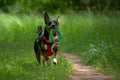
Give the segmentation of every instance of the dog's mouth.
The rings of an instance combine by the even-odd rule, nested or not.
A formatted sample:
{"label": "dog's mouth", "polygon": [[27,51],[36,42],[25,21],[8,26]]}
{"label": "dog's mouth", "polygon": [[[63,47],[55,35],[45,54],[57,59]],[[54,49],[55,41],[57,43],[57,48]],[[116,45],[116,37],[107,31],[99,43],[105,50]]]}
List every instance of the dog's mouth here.
{"label": "dog's mouth", "polygon": [[[48,33],[50,33],[50,30],[56,28],[56,26],[51,26],[53,27],[47,28]],[[56,35],[56,31],[54,30],[52,34],[54,37]]]}
{"label": "dog's mouth", "polygon": [[55,30],[54,30],[52,34],[53,36],[57,36],[55,35],[57,34]]}

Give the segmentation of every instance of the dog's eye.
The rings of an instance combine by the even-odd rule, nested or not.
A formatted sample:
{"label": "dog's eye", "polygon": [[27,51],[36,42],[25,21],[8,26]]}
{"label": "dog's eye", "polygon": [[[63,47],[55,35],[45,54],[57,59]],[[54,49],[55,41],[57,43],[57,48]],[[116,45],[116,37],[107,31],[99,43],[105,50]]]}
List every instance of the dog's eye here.
{"label": "dog's eye", "polygon": [[50,22],[49,21],[48,26],[52,24],[52,22]]}
{"label": "dog's eye", "polygon": [[53,22],[58,26],[60,24],[56,21]]}

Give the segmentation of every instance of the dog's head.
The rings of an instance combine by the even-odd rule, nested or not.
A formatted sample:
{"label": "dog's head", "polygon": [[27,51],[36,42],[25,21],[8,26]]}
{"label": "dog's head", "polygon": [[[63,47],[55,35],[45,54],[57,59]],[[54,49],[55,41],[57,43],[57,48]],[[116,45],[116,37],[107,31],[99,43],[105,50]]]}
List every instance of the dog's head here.
{"label": "dog's head", "polygon": [[58,16],[56,19],[56,20],[49,19],[51,18],[49,17],[47,11],[46,13],[45,11],[44,16],[45,27],[48,33],[49,33],[51,27],[52,28],[58,28],[59,26],[60,17]]}

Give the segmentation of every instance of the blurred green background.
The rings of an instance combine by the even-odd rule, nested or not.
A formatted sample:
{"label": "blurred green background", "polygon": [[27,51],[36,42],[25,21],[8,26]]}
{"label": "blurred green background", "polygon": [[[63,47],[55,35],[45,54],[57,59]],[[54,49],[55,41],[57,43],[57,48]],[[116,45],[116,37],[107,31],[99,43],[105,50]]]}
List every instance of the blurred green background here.
{"label": "blurred green background", "polygon": [[[0,0],[0,80],[22,80],[27,80],[25,79],[34,80],[70,80],[69,75],[73,73],[73,71],[71,67],[71,63],[62,57],[60,55],[59,61],[57,66],[53,66],[50,70],[50,67],[46,66],[45,68],[36,65],[36,60],[33,48],[34,41],[37,36],[36,32],[38,25],[41,25],[44,29],[45,23],[44,25],[43,12],[47,11],[50,17],[50,18],[55,19],[59,14],[60,18],[60,30],[62,34],[63,38],[63,40],[60,47],[60,52],[62,55],[62,52],[71,53],[78,55],[81,59],[81,60],[85,65],[89,65],[93,66],[97,69],[107,73],[111,73],[115,78],[116,80],[120,79],[120,44],[120,24],[119,26],[120,20],[120,0],[64,0],[11,0]],[[59,76],[63,76],[60,79]],[[54,74],[59,74],[57,75]]]}
{"label": "blurred green background", "polygon": [[88,10],[95,12],[100,11],[105,12],[112,11],[116,11],[120,10],[120,0],[56,0],[58,1],[54,0],[0,0],[0,10],[7,13],[36,13],[40,12],[39,13],[43,11],[56,12],[61,12],[63,13],[70,10],[79,11],[90,11]]}

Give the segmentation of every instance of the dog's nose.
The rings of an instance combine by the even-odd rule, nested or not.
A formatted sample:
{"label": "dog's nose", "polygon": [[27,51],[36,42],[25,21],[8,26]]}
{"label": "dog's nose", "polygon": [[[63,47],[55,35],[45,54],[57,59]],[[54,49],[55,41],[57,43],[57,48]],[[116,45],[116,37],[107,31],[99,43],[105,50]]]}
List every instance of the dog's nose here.
{"label": "dog's nose", "polygon": [[52,25],[52,27],[55,27],[55,25]]}

